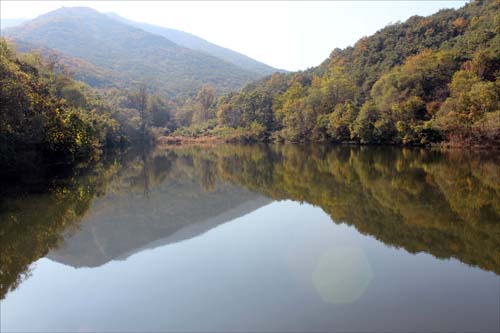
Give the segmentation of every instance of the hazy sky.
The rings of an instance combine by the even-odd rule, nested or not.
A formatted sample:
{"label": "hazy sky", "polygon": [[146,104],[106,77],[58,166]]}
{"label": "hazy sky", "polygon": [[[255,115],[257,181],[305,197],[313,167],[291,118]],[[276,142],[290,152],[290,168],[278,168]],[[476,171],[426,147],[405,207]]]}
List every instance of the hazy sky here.
{"label": "hazy sky", "polygon": [[199,2],[123,1],[10,1],[0,0],[1,18],[32,18],[63,6],[84,6],[91,7],[101,12],[114,12],[126,18],[180,30],[194,34],[211,42],[237,51],[275,67],[290,70],[304,69],[317,65],[327,57],[334,48],[352,45],[360,38],[371,34],[382,28],[391,22],[403,21],[413,15],[429,15],[443,8],[456,8],[464,5],[466,1],[349,1],[324,2],[300,1],[233,2],[223,1],[215,2],[203,1]]}

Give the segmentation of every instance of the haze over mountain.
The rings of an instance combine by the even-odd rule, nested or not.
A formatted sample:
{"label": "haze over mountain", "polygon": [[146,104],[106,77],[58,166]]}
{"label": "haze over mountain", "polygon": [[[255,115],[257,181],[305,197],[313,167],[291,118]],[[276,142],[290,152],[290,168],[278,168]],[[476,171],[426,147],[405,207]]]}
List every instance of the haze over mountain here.
{"label": "haze over mountain", "polygon": [[40,53],[44,58],[49,59],[55,56],[59,62],[71,70],[72,75],[76,80],[85,82],[91,86],[97,88],[114,87],[121,88],[125,88],[129,83],[126,78],[122,73],[101,67],[95,65],[78,57],[73,57],[56,50],[43,45],[28,42],[16,39],[15,44],[17,51],[22,53],[33,52]]}
{"label": "haze over mountain", "polygon": [[[181,46],[206,53],[227,61],[249,71],[264,75],[269,75],[277,71],[277,69],[255,60],[247,56],[232,50],[216,45],[196,36],[179,30],[162,27],[142,22],[133,21],[122,17],[115,13],[107,13],[107,15],[121,22],[164,37]],[[284,72],[282,69],[278,71]]]}
{"label": "haze over mountain", "polygon": [[20,25],[21,24],[26,21],[27,21],[27,19],[21,18],[16,18],[12,19],[1,19],[0,21],[0,25],[1,29],[3,29]]}
{"label": "haze over mountain", "polygon": [[17,26],[5,29],[3,33],[7,38],[53,49],[66,56],[78,58],[99,68],[111,71],[117,75],[113,83],[118,86],[130,85],[135,81],[145,81],[155,90],[165,96],[172,97],[192,95],[203,85],[209,83],[221,92],[237,89],[249,82],[263,76],[261,73],[249,71],[226,61],[202,52],[183,47],[163,37],[117,21],[92,9],[84,7],[67,8],[63,7]]}

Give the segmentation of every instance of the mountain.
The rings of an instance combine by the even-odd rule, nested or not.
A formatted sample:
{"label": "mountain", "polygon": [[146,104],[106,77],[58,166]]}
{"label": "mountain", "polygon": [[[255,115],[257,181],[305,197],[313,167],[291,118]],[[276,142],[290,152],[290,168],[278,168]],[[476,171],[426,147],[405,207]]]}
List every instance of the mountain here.
{"label": "mountain", "polygon": [[120,88],[125,88],[127,85],[127,80],[122,73],[100,67],[86,61],[80,58],[69,56],[63,53],[40,44],[35,44],[19,40],[16,40],[15,44],[16,48],[20,53],[35,52],[41,54],[46,59],[56,57],[60,63],[61,63],[71,70],[71,74],[76,80],[85,82],[91,86],[97,88],[115,87]]}
{"label": "mountain", "polygon": [[21,24],[26,21],[27,21],[27,19],[21,18],[17,18],[13,19],[1,19],[0,21],[0,25],[1,29],[3,29],[20,25]]}
{"label": "mountain", "polygon": [[63,7],[15,27],[8,28],[2,31],[7,38],[53,49],[67,56],[78,58],[95,66],[109,70],[124,78],[127,85],[132,86],[135,81],[144,81],[160,94],[170,97],[182,97],[193,95],[205,84],[211,84],[220,92],[225,92],[240,88],[242,85],[263,76],[249,71],[205,53],[182,47],[163,37],[117,21],[90,8],[80,7],[67,8]]}
{"label": "mountain", "polygon": [[[110,17],[125,24],[162,36],[181,46],[194,50],[203,52],[231,63],[248,71],[256,73],[262,76],[270,75],[275,72],[286,72],[285,70],[277,69],[258,61],[238,52],[232,50],[209,42],[204,39],[189,33],[184,32],[179,30],[162,27],[142,22],[133,21],[122,17],[115,13],[110,12],[106,14]],[[20,25],[29,20],[21,18],[22,19],[1,19],[1,29],[9,28]]]}
{"label": "mountain", "polygon": [[246,70],[257,73],[262,76],[269,75],[275,72],[286,72],[283,70],[279,70],[251,58],[235,51],[216,45],[196,36],[179,30],[162,27],[146,23],[129,20],[120,16],[115,13],[108,13],[107,15],[121,22],[164,37],[183,47],[203,52],[224,60],[240,67]]}

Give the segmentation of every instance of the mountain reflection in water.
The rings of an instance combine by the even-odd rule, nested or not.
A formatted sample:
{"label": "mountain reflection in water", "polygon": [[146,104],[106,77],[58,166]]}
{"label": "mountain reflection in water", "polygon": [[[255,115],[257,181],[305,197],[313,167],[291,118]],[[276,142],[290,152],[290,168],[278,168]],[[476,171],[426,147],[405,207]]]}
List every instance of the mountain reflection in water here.
{"label": "mountain reflection in water", "polygon": [[[290,200],[308,203],[319,207],[330,216],[333,223],[345,223],[389,246],[403,249],[411,253],[426,252],[440,259],[455,258],[466,264],[500,275],[500,158],[493,153],[449,152],[415,149],[304,145],[223,145],[214,147],[179,147],[171,149],[159,149],[149,154],[98,165],[86,174],[60,181],[34,193],[11,192],[0,200],[0,233],[2,248],[0,282],[0,295],[3,299],[10,290],[14,290],[30,273],[30,264],[43,257],[74,267],[97,267],[113,260],[123,260],[140,251],[189,239],[277,200]],[[355,248],[346,248],[344,252],[327,253],[322,258],[313,274],[313,283],[325,292],[321,295],[326,301],[343,299],[347,302],[363,289],[358,287],[369,283],[371,273],[363,254]],[[359,278],[354,293],[343,294],[333,287],[336,281],[325,281],[323,271],[331,269],[331,262],[345,270],[355,269]]]}

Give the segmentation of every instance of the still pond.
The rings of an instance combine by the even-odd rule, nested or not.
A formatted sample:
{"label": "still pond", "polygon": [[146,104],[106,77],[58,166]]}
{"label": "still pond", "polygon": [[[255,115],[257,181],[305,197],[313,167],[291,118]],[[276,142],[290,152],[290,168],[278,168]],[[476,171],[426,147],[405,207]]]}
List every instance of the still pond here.
{"label": "still pond", "polygon": [[166,148],[105,159],[91,168],[60,179],[43,182],[28,179],[28,185],[5,191],[0,200],[0,236],[1,242],[0,299],[2,332],[114,331],[280,331],[418,331],[447,332],[476,331],[495,332],[500,331],[500,159],[495,153],[371,147],[292,145],[221,145],[213,147],[186,147]]}

